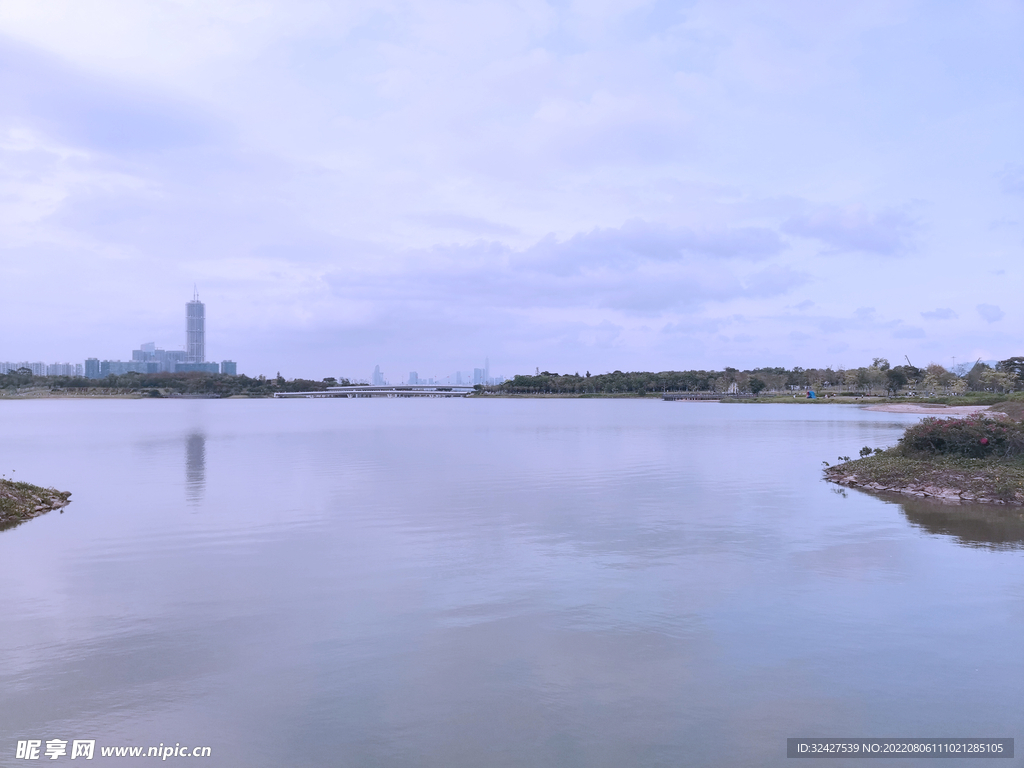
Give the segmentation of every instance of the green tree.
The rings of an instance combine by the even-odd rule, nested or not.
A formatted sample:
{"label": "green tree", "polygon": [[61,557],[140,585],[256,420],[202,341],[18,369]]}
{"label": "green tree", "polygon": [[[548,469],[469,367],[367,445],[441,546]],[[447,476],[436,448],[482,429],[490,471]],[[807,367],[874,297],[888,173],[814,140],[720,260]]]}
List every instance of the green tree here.
{"label": "green tree", "polygon": [[979,391],[985,389],[983,381],[986,377],[986,374],[992,370],[989,366],[979,360],[972,367],[965,377],[968,389],[972,391]]}
{"label": "green tree", "polygon": [[1024,384],[1024,356],[1015,356],[999,362],[995,368],[1000,372],[1009,375],[1014,381],[1013,389],[1020,389]]}
{"label": "green tree", "polygon": [[887,391],[890,395],[894,395],[902,388],[906,386],[908,378],[901,366],[886,371],[886,385]]}

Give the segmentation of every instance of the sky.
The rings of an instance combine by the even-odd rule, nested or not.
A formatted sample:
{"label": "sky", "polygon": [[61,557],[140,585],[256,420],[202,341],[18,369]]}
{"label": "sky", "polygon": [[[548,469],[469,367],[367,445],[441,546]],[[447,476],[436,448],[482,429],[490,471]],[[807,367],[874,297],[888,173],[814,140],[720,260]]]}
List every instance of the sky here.
{"label": "sky", "polygon": [[179,350],[185,343],[185,305],[196,286],[207,309],[207,359],[233,359],[249,375],[368,378],[377,364],[392,382],[491,365],[491,374],[777,366],[861,366],[879,356],[920,366],[1024,355],[1024,131],[1024,2],[922,2],[523,0],[325,2],[302,0],[5,0],[0,5],[0,360],[126,359],[144,341]]}

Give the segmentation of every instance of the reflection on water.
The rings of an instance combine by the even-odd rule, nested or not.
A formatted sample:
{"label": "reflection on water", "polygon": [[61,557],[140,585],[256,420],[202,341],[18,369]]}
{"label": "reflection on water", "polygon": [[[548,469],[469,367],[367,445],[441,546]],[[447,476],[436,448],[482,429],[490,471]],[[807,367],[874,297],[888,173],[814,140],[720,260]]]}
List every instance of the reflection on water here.
{"label": "reflection on water", "polygon": [[932,534],[954,537],[959,544],[969,547],[997,549],[1024,549],[1024,510],[1015,506],[1001,506],[986,504],[951,504],[915,498],[910,500],[900,500],[904,514],[910,523]]}
{"label": "reflection on water", "polygon": [[0,518],[0,531],[4,531],[13,528],[27,521],[24,519]]}
{"label": "reflection on water", "polygon": [[[837,491],[821,478],[821,459],[894,442],[910,418],[837,406],[679,404],[636,400],[288,400],[186,401],[146,400],[3,402],[0,465],[76,494],[67,515],[48,515],[0,536],[0,764],[7,765],[19,739],[97,738],[95,767],[124,762],[98,754],[102,745],[175,743],[212,746],[216,768],[341,765],[431,768],[614,766],[787,766],[786,737],[832,734],[915,736],[1016,735],[1024,705],[1024,550],[1019,510],[952,508]],[[218,514],[193,514],[201,503]]]}
{"label": "reflection on water", "polygon": [[191,505],[201,504],[205,488],[206,476],[206,436],[201,433],[194,433],[187,436],[185,442],[185,490],[187,502]]}

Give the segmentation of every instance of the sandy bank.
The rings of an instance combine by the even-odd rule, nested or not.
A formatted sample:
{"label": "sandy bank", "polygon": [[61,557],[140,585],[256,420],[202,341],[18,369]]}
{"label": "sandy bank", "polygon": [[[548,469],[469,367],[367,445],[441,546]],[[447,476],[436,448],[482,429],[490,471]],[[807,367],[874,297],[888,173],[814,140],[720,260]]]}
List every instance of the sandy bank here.
{"label": "sandy bank", "polygon": [[[907,413],[938,416],[965,416],[988,411],[991,406],[979,405],[951,406],[936,404],[888,403],[866,406],[864,410],[894,413]],[[1003,414],[992,414],[1001,416]]]}

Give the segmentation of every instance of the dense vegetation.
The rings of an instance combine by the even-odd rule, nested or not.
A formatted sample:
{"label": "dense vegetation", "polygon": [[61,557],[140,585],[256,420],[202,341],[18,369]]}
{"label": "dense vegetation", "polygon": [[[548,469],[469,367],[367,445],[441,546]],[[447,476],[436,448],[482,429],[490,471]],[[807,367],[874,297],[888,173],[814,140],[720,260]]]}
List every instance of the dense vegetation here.
{"label": "dense vegetation", "polygon": [[733,392],[757,395],[812,389],[829,394],[884,395],[913,392],[923,396],[952,396],[970,392],[998,394],[1024,390],[1024,357],[1015,357],[1001,362],[994,368],[980,362],[969,368],[962,366],[952,371],[934,363],[922,369],[911,365],[893,366],[884,358],[875,358],[871,365],[853,369],[811,368],[763,368],[743,370],[728,367],[720,371],[612,372],[598,375],[563,374],[546,371],[531,375],[518,375],[501,385],[487,388],[488,392],[508,394],[627,394],[638,395],[676,391]]}
{"label": "dense vegetation", "polygon": [[102,379],[87,379],[79,377],[37,377],[25,368],[0,376],[0,390],[7,392],[23,392],[40,389],[56,393],[75,394],[98,390],[111,394],[140,394],[156,397],[183,395],[201,395],[221,397],[235,396],[268,397],[277,392],[322,391],[328,387],[349,384],[347,380],[324,379],[320,381],[300,379],[287,380],[279,375],[275,378],[236,376],[200,372],[148,374],[130,373],[118,376],[112,375]]}
{"label": "dense vegetation", "polygon": [[903,456],[930,455],[945,455],[978,458],[994,457],[1013,458],[1024,455],[1024,424],[1014,421],[995,420],[978,415],[961,419],[949,419],[927,418],[907,429],[895,448],[896,452]]}
{"label": "dense vegetation", "polygon": [[1024,423],[1010,418],[997,420],[980,416],[958,419],[941,419],[929,418],[909,427],[896,445],[888,450],[873,449],[866,445],[860,452],[862,458],[851,461],[846,457],[840,457],[841,464],[826,467],[826,476],[835,482],[877,490],[891,490],[923,496],[933,496],[949,500],[986,501],[1019,504],[1024,503]]}

